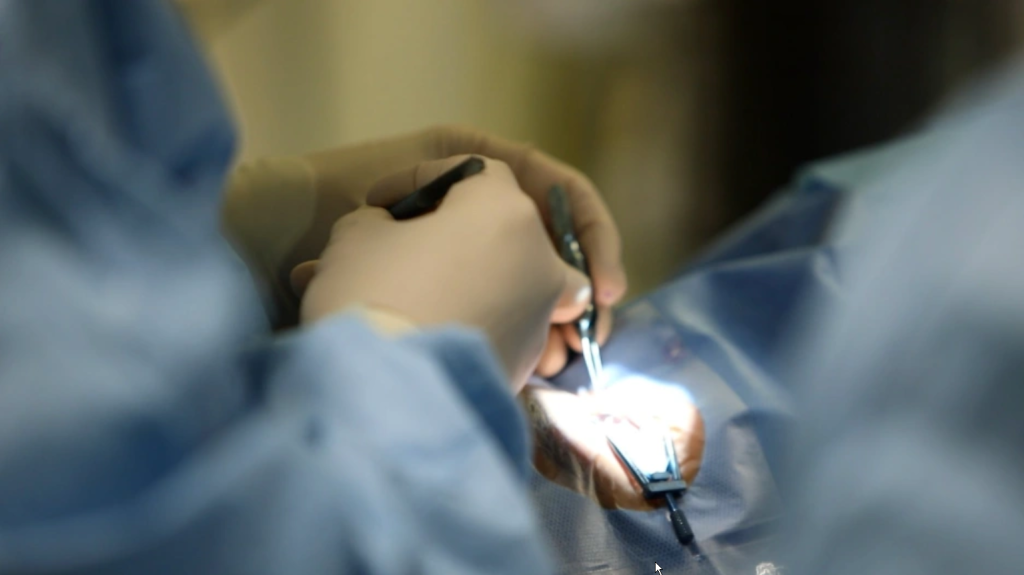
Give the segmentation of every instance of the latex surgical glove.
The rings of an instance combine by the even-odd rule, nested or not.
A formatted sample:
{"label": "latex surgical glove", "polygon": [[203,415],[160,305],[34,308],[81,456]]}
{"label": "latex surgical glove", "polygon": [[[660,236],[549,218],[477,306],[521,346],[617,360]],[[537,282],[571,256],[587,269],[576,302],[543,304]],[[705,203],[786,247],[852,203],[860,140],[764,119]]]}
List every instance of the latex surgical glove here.
{"label": "latex surgical glove", "polygon": [[[625,381],[603,390],[574,394],[541,385],[528,384],[519,397],[527,412],[534,435],[534,466],[546,478],[589,497],[605,508],[647,510],[664,504],[662,500],[645,500],[640,485],[612,450],[607,440],[608,434],[616,432],[609,426],[622,426],[626,432],[636,428],[668,434],[673,441],[681,475],[690,484],[700,469],[705,440],[704,423],[696,407],[685,394],[676,389],[657,385]],[[649,441],[656,455],[664,452],[660,441]]]}
{"label": "latex surgical glove", "polygon": [[[578,235],[590,263],[597,303],[603,310],[620,300],[627,288],[621,257],[620,236],[607,208],[593,184],[577,170],[525,144],[518,144],[468,128],[445,126],[363,144],[314,153],[300,158],[272,159],[241,165],[230,182],[223,212],[228,235],[233,238],[275,293],[275,302],[285,324],[297,318],[298,302],[289,289],[289,275],[297,264],[317,258],[327,244],[334,221],[364,204],[372,185],[380,179],[422,162],[464,154],[473,154],[501,160],[511,168],[521,190],[535,202],[546,221],[547,215],[547,192],[557,182],[565,187],[574,211]],[[564,366],[567,340],[579,350],[570,330],[553,329],[540,372],[549,376]],[[610,313],[602,313],[598,327],[601,339],[610,331]]]}
{"label": "latex surgical glove", "polygon": [[[355,305],[392,312],[420,326],[455,323],[478,328],[485,333],[509,375],[513,390],[518,391],[535,368],[546,343],[551,317],[580,315],[590,291],[588,279],[558,258],[535,206],[520,188],[510,168],[502,162],[487,159],[484,171],[453,186],[438,210],[420,217],[398,222],[384,209],[366,206],[337,220],[321,259],[298,266],[293,273],[296,286],[304,290],[301,309],[302,322],[313,322]],[[457,158],[420,164],[409,183],[414,187],[430,181],[465,158]]]}

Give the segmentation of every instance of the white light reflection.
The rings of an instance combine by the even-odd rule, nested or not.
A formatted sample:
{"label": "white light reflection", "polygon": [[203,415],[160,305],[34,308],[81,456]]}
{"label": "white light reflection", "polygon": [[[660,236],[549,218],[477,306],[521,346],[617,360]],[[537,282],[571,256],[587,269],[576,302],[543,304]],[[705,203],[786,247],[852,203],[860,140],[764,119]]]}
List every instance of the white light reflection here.
{"label": "white light reflection", "polygon": [[606,373],[607,386],[599,389],[581,388],[574,392],[575,386],[555,387],[539,380],[531,381],[520,396],[530,417],[535,439],[535,464],[542,475],[553,481],[590,497],[605,507],[648,510],[652,507],[611,448],[608,439],[609,435],[643,473],[664,471],[667,464],[664,439],[667,434],[674,445],[681,474],[690,481],[699,469],[704,447],[703,421],[687,390],[677,381],[663,381],[624,369],[619,365],[608,365]]}
{"label": "white light reflection", "polygon": [[601,420],[603,432],[643,474],[648,476],[655,473],[666,471],[669,465],[664,446],[664,438],[668,431],[657,426],[647,425],[641,426],[629,419],[612,416],[603,416]]}
{"label": "white light reflection", "polygon": [[583,387],[578,388],[578,392],[582,393],[591,392],[602,392],[621,387],[629,390],[628,396],[633,396],[636,403],[644,403],[652,398],[667,399],[671,397],[677,397],[674,401],[689,404],[695,403],[693,397],[687,388],[679,382],[662,381],[644,374],[638,373],[618,364],[606,364],[604,368],[603,385],[598,389]]}
{"label": "white light reflection", "polygon": [[620,366],[610,365],[605,368],[605,386],[598,390],[585,390],[580,393],[595,401],[594,422],[598,425],[605,436],[612,440],[643,473],[650,474],[667,470],[669,463],[665,449],[665,436],[672,438],[689,434],[693,427],[696,414],[691,394],[678,383],[662,381],[624,369]]}

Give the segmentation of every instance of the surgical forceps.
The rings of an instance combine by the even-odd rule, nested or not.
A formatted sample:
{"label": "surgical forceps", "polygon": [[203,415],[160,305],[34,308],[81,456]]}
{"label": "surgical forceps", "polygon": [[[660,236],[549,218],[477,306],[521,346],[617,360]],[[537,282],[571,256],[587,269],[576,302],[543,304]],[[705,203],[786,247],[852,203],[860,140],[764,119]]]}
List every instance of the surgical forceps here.
{"label": "surgical forceps", "polygon": [[[563,187],[555,184],[549,191],[549,202],[553,231],[558,244],[561,257],[569,264],[590,277],[586,259],[574,232],[574,221],[567,195]],[[575,322],[581,341],[582,353],[590,379],[592,388],[596,389],[603,385],[603,363],[597,337],[597,312],[594,296],[596,289],[592,291],[591,300],[583,314]]]}
{"label": "surgical forceps", "polygon": [[607,438],[610,446],[619,458],[626,466],[642,488],[645,499],[664,498],[669,510],[669,518],[677,538],[682,545],[689,547],[695,538],[691,528],[676,499],[682,496],[687,488],[687,483],[682,478],[680,473],[674,444],[670,436],[666,433],[663,437],[666,460],[666,470],[648,474],[644,473],[624,452],[610,437]]}

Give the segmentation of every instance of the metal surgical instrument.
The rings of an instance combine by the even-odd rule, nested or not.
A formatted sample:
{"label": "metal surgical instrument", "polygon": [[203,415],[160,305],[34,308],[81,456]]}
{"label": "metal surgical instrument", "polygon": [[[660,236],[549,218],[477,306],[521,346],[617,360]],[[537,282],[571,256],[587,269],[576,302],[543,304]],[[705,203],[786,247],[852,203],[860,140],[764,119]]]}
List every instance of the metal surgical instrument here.
{"label": "metal surgical instrument", "polygon": [[[574,231],[574,222],[568,197],[563,187],[555,184],[549,191],[549,202],[553,231],[562,258],[569,264],[590,277],[586,259]],[[592,297],[585,311],[575,322],[581,341],[582,353],[593,389],[599,388],[603,383],[603,364],[599,345],[597,341],[597,310],[592,290]]]}
{"label": "metal surgical instrument", "polygon": [[452,186],[471,176],[482,172],[486,166],[483,159],[473,156],[447,171],[388,208],[389,213],[397,220],[404,220],[414,218],[425,214],[435,209],[448,192]]}
{"label": "metal surgical instrument", "polygon": [[674,443],[669,435],[665,434],[663,438],[667,464],[665,470],[649,474],[644,473],[624,452],[610,437],[607,438],[610,446],[619,458],[626,466],[642,488],[645,499],[664,498],[668,507],[670,521],[677,538],[683,546],[689,546],[694,541],[694,534],[676,498],[681,497],[687,489],[687,485],[681,476],[675,451]]}

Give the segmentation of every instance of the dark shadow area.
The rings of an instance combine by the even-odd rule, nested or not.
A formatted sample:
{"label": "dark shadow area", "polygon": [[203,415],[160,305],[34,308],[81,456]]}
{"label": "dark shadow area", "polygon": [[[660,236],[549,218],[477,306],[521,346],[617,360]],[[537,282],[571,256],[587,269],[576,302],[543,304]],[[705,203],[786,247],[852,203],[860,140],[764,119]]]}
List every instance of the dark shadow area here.
{"label": "dark shadow area", "polygon": [[721,0],[723,32],[721,36],[722,109],[715,116],[714,125],[701,128],[719,130],[715,167],[724,195],[700,199],[717,205],[707,211],[717,215],[704,231],[709,237],[759,204],[766,196],[787,183],[800,166],[810,161],[890,139],[909,129],[964,80],[1006,57],[1017,43],[1014,21],[1018,10],[1011,0],[866,0],[839,2],[812,0],[775,0],[768,2]]}

